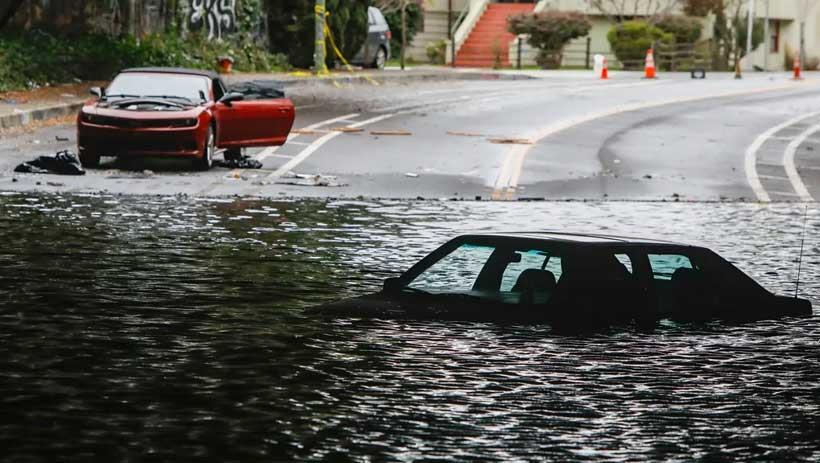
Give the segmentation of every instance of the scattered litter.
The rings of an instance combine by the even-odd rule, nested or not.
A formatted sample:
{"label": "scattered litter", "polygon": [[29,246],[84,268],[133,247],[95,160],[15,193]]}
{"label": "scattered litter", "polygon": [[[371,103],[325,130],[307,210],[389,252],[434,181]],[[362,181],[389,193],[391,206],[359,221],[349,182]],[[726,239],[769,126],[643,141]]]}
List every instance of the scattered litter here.
{"label": "scattered litter", "polygon": [[41,156],[32,161],[26,162],[19,165],[14,169],[15,172],[26,173],[51,173],[63,175],[84,175],[85,173],[76,154],[68,150],[58,152],[55,156]]}
{"label": "scattered litter", "polygon": [[42,142],[39,140],[33,140],[32,143],[35,144],[39,144]]}
{"label": "scattered litter", "polygon": [[533,144],[532,140],[520,138],[489,138],[488,141],[495,144],[521,144],[528,145]]}
{"label": "scattered litter", "polygon": [[65,137],[57,135],[58,136],[55,136],[56,141],[64,142],[69,141],[69,137]]}
{"label": "scattered litter", "polygon": [[263,166],[262,162],[259,161],[248,156],[242,156],[238,158],[234,158],[226,160],[215,160],[214,163],[215,166],[233,169],[261,169]]}
{"label": "scattered litter", "polygon": [[319,174],[309,175],[311,174],[299,174],[291,172],[285,177],[287,181],[281,181],[276,183],[301,186],[333,187],[339,187],[348,186],[346,184],[339,183],[336,176],[330,176]]}
{"label": "scattered litter", "polygon": [[406,177],[414,178],[418,178],[419,176],[419,174],[415,173],[408,173],[410,172],[406,173],[405,174]]}
{"label": "scattered litter", "polygon": [[291,130],[292,135],[293,134],[308,135],[319,135],[327,133],[327,131],[323,130],[300,129],[299,129],[295,129]]}
{"label": "scattered litter", "polygon": [[653,178],[652,175],[648,174],[647,174],[642,177],[645,179],[651,179]]}
{"label": "scattered litter", "polygon": [[49,186],[56,187],[60,187],[65,186],[65,184],[57,182],[52,182],[50,181],[45,183]]}
{"label": "scattered litter", "polygon": [[484,137],[487,135],[483,134],[470,132],[450,131],[445,132],[449,135],[457,136],[472,137]]}
{"label": "scattered litter", "polygon": [[68,98],[76,98],[77,96],[77,95],[69,93],[63,93],[62,92],[61,97]]}
{"label": "scattered litter", "polygon": [[14,183],[18,182],[18,180],[15,176],[14,178],[13,176],[12,181]]}
{"label": "scattered litter", "polygon": [[26,111],[21,110],[18,108],[14,108],[13,111],[13,113],[17,114],[21,114],[25,112]]}
{"label": "scattered litter", "polygon": [[618,159],[614,159],[613,162],[615,164],[620,164],[621,162],[622,161]]}
{"label": "scattered litter", "polygon": [[364,131],[364,129],[355,127],[334,127],[330,130],[334,131],[348,133],[359,133]]}
{"label": "scattered litter", "polygon": [[411,132],[402,130],[371,130],[370,133],[371,135],[400,136],[411,136],[412,134]]}

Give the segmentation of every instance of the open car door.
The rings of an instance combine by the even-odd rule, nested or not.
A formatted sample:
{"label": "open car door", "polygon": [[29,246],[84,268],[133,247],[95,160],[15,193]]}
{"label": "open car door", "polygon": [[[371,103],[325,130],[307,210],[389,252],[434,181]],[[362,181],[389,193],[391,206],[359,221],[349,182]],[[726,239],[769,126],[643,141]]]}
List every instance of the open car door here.
{"label": "open car door", "polygon": [[236,93],[242,94],[242,100],[229,102],[217,102],[214,109],[217,126],[217,146],[221,148],[233,148],[267,146],[276,146],[284,144],[294,122],[295,110],[293,103],[271,82],[247,82],[235,85],[228,89],[228,94]]}

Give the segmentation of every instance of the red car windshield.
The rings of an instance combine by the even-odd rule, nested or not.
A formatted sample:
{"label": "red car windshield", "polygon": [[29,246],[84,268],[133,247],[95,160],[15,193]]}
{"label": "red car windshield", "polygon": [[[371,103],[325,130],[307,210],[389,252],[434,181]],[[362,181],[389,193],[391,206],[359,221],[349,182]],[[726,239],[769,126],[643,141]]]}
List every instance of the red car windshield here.
{"label": "red car windshield", "polygon": [[202,76],[159,73],[125,73],[117,76],[107,89],[106,94],[109,98],[128,97],[174,97],[187,99],[193,102],[202,102],[200,91],[207,98],[209,94],[208,78]]}

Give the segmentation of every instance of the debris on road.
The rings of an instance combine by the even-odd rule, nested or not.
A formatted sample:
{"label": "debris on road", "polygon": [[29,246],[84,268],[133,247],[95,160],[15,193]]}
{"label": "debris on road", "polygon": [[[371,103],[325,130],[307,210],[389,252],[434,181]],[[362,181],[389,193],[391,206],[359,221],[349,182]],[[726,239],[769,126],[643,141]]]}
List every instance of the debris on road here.
{"label": "debris on road", "polygon": [[529,145],[533,144],[532,140],[520,138],[488,138],[488,142],[496,144],[518,144]]}
{"label": "debris on road", "polygon": [[403,130],[371,130],[369,134],[379,136],[379,135],[392,136],[411,136],[412,134],[411,132]]}
{"label": "debris on road", "polygon": [[293,172],[289,172],[286,177],[282,177],[287,180],[276,182],[282,184],[302,186],[333,187],[340,187],[347,186],[347,184],[339,183],[337,177],[319,174],[298,174]]}
{"label": "debris on road", "polygon": [[264,165],[259,161],[248,156],[242,156],[238,158],[222,160],[214,160],[214,166],[233,169],[261,169]]}
{"label": "debris on road", "polygon": [[414,178],[418,178],[419,176],[419,174],[415,173],[405,173],[406,178],[407,177]]}
{"label": "debris on road", "polygon": [[69,137],[65,137],[58,135],[55,136],[56,141],[62,142],[66,142],[69,141]]}
{"label": "debris on road", "polygon": [[479,133],[468,132],[452,131],[445,132],[449,135],[457,136],[472,137],[486,137],[487,135]]}
{"label": "debris on road", "polygon": [[330,130],[334,131],[346,133],[360,133],[364,131],[364,129],[356,127],[343,126],[341,127],[334,127]]}
{"label": "debris on road", "polygon": [[327,133],[327,131],[326,130],[304,129],[295,129],[291,130],[292,135],[293,134],[304,135],[322,135]]}
{"label": "debris on road", "polygon": [[32,161],[22,163],[13,170],[19,173],[26,173],[47,174],[49,173],[63,175],[85,175],[85,172],[76,154],[68,150],[59,151],[55,156],[41,156]]}

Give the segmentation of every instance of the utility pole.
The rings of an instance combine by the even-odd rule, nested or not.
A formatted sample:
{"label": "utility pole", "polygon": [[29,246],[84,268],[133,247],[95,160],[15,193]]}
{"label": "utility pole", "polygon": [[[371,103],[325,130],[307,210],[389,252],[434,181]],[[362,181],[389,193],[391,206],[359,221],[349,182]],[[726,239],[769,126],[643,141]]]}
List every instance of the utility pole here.
{"label": "utility pole", "polygon": [[770,36],[769,26],[770,27],[769,12],[769,0],[764,0],[765,4],[764,34],[764,71],[768,71],[769,55],[771,51]]}
{"label": "utility pole", "polygon": [[326,69],[325,60],[325,26],[326,16],[325,12],[326,0],[316,0],[315,9],[315,38],[314,61],[314,72],[318,74],[322,73]]}
{"label": "utility pole", "polygon": [[748,0],[747,32],[746,51],[747,67],[750,71],[752,68],[752,63],[751,59],[752,47],[753,30],[754,22],[754,8],[755,0]]}

